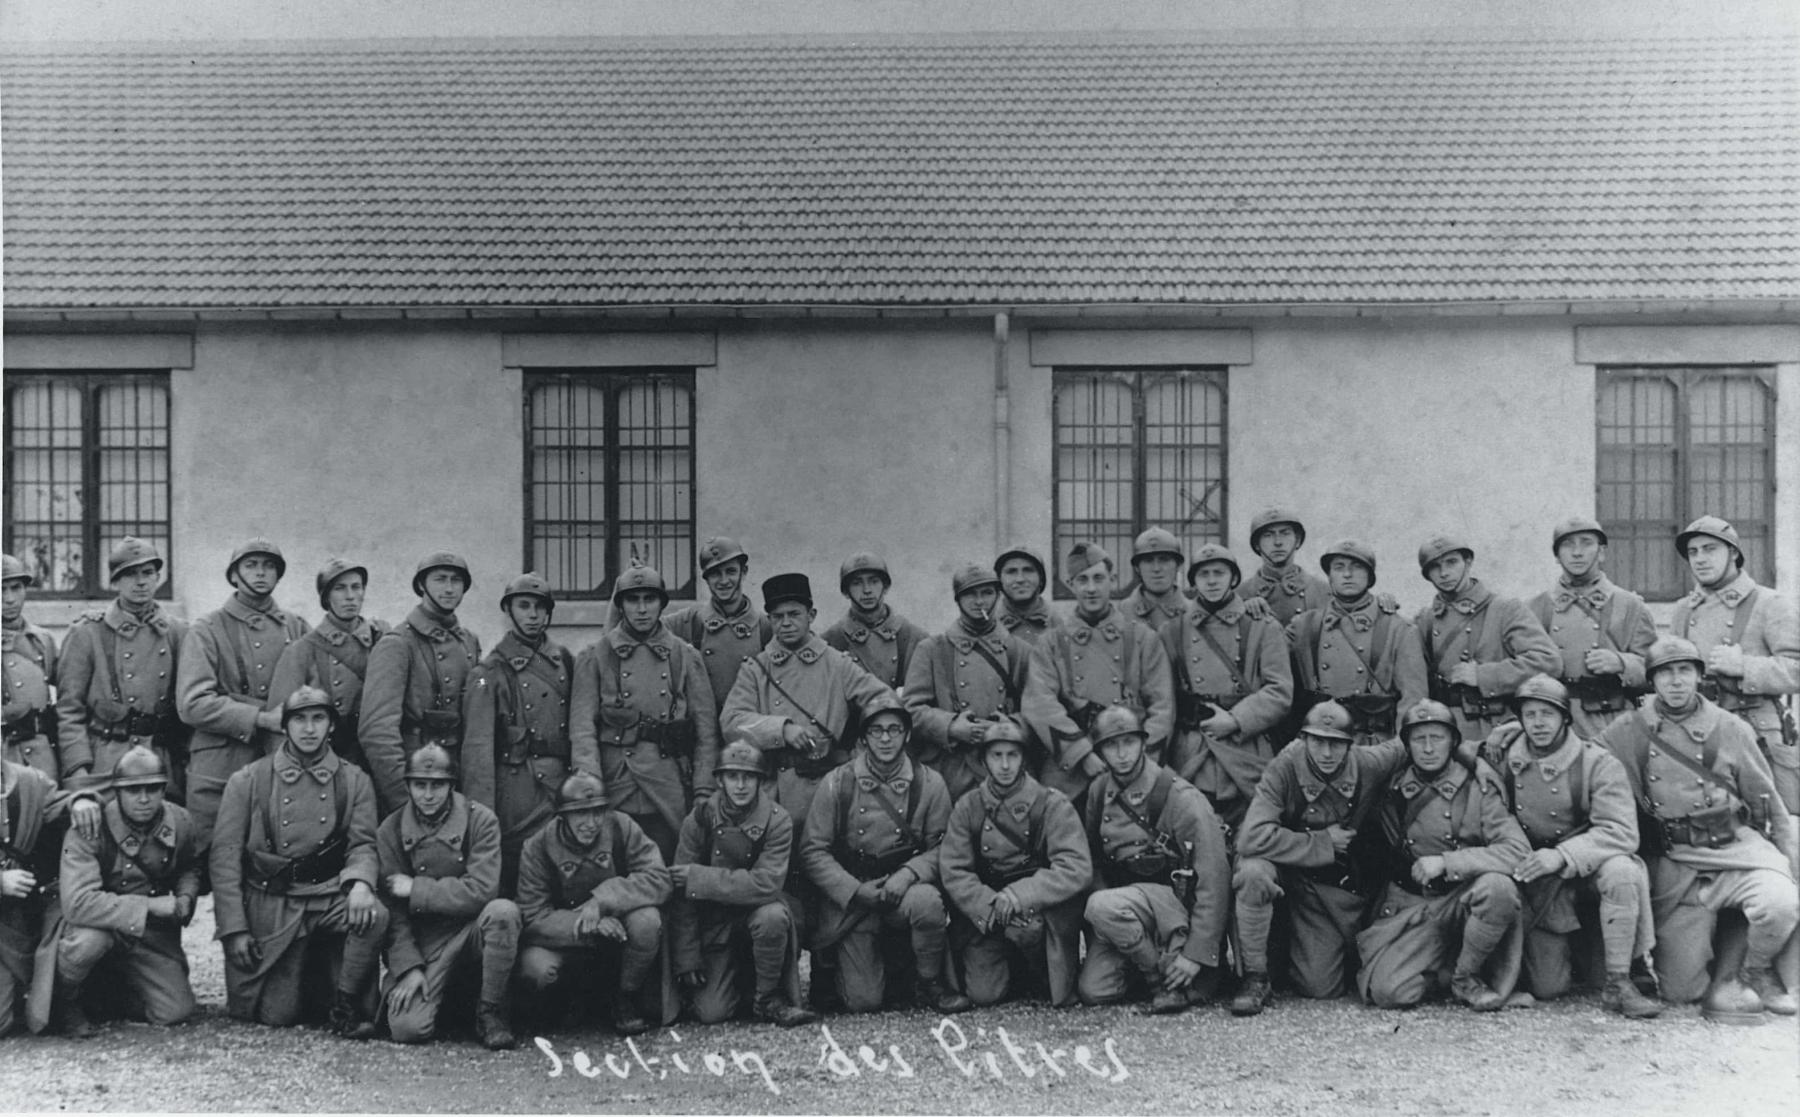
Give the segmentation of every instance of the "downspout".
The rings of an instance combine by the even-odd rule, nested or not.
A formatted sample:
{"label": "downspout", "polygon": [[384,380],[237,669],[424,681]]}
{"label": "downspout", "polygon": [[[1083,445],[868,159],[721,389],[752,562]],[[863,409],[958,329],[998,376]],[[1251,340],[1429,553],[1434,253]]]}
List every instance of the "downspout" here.
{"label": "downspout", "polygon": [[1009,317],[1006,312],[997,312],[994,317],[994,481],[995,553],[1009,545],[1012,538],[1010,508],[1010,420],[1007,363],[1008,359]]}

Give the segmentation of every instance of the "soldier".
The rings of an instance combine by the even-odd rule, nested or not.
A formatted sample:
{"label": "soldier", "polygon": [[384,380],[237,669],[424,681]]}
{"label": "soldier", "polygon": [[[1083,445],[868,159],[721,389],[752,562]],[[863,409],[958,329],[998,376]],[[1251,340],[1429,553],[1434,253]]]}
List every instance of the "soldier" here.
{"label": "soldier", "polygon": [[63,925],[56,943],[54,1013],[64,1033],[80,1039],[95,1034],[82,1003],[82,988],[104,963],[108,988],[127,990],[148,1023],[171,1026],[186,1021],[197,1009],[180,933],[193,916],[201,884],[191,819],[183,807],[164,801],[169,774],[161,756],[145,745],[129,748],[117,764],[98,836],[91,839],[72,831],[64,841],[60,874],[60,899]]}
{"label": "soldier", "polygon": [[321,607],[325,612],[322,622],[285,650],[277,663],[270,693],[283,696],[304,685],[322,689],[331,695],[337,714],[332,749],[340,758],[369,771],[369,765],[357,735],[361,712],[363,688],[373,644],[392,630],[385,621],[366,619],[362,614],[368,576],[366,567],[342,558],[331,558],[319,571],[315,580]]}
{"label": "soldier", "polygon": [[1694,591],[1676,603],[1670,633],[1693,641],[1704,658],[1703,693],[1723,709],[1744,719],[1756,732],[1772,770],[1779,796],[1789,815],[1800,814],[1800,748],[1793,715],[1784,696],[1800,692],[1800,619],[1791,597],[1760,586],[1743,569],[1746,560],[1736,528],[1718,517],[1702,516],[1677,536],[1676,546],[1697,582]]}
{"label": "soldier", "polygon": [[803,868],[821,896],[821,913],[810,944],[814,951],[837,947],[839,994],[849,1012],[878,1012],[888,992],[886,966],[880,939],[883,931],[907,931],[916,977],[915,1002],[945,1015],[966,1011],[973,1003],[946,983],[946,914],[939,879],[938,849],[949,817],[950,803],[943,780],[931,769],[914,763],[904,749],[911,727],[910,713],[896,700],[884,695],[862,713],[863,748],[850,763],[833,770],[821,780],[801,843]]}
{"label": "soldier", "polygon": [[[1704,1016],[1730,1023],[1759,1023],[1764,1011],[1794,1016],[1796,985],[1792,968],[1776,974],[1777,954],[1792,950],[1800,906],[1796,891],[1796,834],[1793,819],[1785,810],[1753,728],[1706,698],[1700,688],[1708,665],[1696,645],[1680,637],[1662,637],[1648,650],[1646,667],[1655,697],[1608,727],[1599,742],[1619,758],[1643,814],[1647,850],[1654,851],[1651,870],[1658,949],[1656,959],[1663,997],[1676,1004],[1704,999]],[[1748,922],[1748,941],[1741,954],[1729,948],[1713,959],[1713,935],[1720,910],[1740,909]]]}
{"label": "soldier", "polygon": [[0,670],[0,703],[3,707],[5,759],[36,768],[54,781],[60,779],[61,767],[57,753],[56,713],[50,688],[57,671],[57,643],[47,631],[25,619],[23,611],[28,589],[36,580],[14,555],[0,555]]}
{"label": "soldier", "polygon": [[1401,731],[1411,763],[1390,781],[1375,815],[1388,868],[1386,884],[1375,905],[1373,922],[1357,936],[1357,951],[1363,963],[1357,982],[1364,999],[1385,1009],[1417,1005],[1448,976],[1448,991],[1478,1012],[1503,1008],[1518,973],[1517,951],[1503,952],[1492,984],[1484,973],[1494,955],[1510,937],[1516,944],[1521,908],[1518,886],[1509,875],[1531,847],[1511,814],[1497,773],[1482,759],[1467,765],[1454,754],[1461,743],[1453,714],[1440,703],[1425,699],[1403,713]]}
{"label": "soldier", "polygon": [[463,704],[469,677],[481,659],[479,639],[460,625],[456,611],[473,582],[467,560],[449,551],[429,554],[416,566],[411,588],[421,601],[395,629],[375,643],[370,653],[358,732],[383,817],[407,802],[403,776],[404,757],[426,743],[437,743],[459,759],[464,735]]}
{"label": "soldier", "polygon": [[62,823],[67,817],[71,830],[91,841],[98,837],[103,814],[92,792],[63,789],[35,768],[0,759],[0,1037],[10,1033],[18,1022],[19,999],[28,992],[34,1030],[41,1029],[47,1020],[37,1018],[54,988],[56,939],[43,936],[44,925],[59,918],[54,894]]}
{"label": "soldier", "polygon": [[363,1040],[375,1034],[373,984],[390,916],[375,892],[378,870],[376,800],[368,775],[332,754],[329,744],[336,712],[329,694],[303,686],[277,709],[285,739],[272,754],[235,771],[224,789],[210,858],[218,939],[223,943],[228,1012],[235,1018],[282,1028],[317,1014],[317,995],[304,984],[310,954],[325,951],[335,975],[328,1025],[339,1036]]}
{"label": "soldier", "polygon": [[1398,612],[1397,601],[1372,591],[1378,577],[1374,550],[1358,540],[1346,539],[1333,544],[1320,559],[1329,579],[1330,597],[1327,605],[1298,614],[1287,626],[1296,689],[1294,726],[1317,702],[1332,699],[1352,713],[1352,731],[1363,744],[1388,738],[1397,731],[1400,713],[1428,697],[1428,675],[1418,629]]}
{"label": "soldier", "polygon": [[1499,726],[1482,747],[1483,757],[1499,774],[1507,807],[1515,815],[1532,849],[1511,872],[1521,885],[1525,907],[1524,974],[1528,990],[1539,999],[1552,999],[1566,992],[1571,982],[1569,934],[1578,928],[1575,900],[1580,893],[1597,897],[1607,976],[1603,994],[1603,1006],[1633,1018],[1655,1017],[1661,1008],[1638,990],[1630,976],[1634,959],[1647,955],[1655,940],[1646,910],[1650,895],[1644,865],[1635,855],[1640,841],[1627,773],[1606,749],[1575,734],[1566,688],[1546,674],[1521,683],[1512,704],[1519,722]]}
{"label": "soldier", "polygon": [[1151,527],[1138,535],[1134,542],[1131,564],[1138,584],[1118,605],[1124,616],[1138,620],[1154,631],[1160,631],[1165,624],[1184,615],[1188,602],[1177,586],[1185,558],[1180,542],[1173,534],[1159,527]]}
{"label": "soldier", "polygon": [[1023,644],[1033,645],[1050,629],[1061,623],[1044,598],[1048,585],[1046,565],[1036,550],[1022,545],[1016,545],[998,555],[993,565],[1002,593],[998,618],[999,624]]}
{"label": "soldier", "polygon": [[1187,574],[1197,594],[1182,618],[1163,627],[1160,637],[1175,672],[1177,731],[1168,757],[1170,770],[1200,790],[1230,831],[1236,830],[1274,750],[1266,735],[1286,717],[1293,691],[1287,644],[1280,626],[1272,617],[1252,618],[1235,592],[1243,578],[1234,555],[1218,544],[1200,546]]}
{"label": "soldier", "polygon": [[1282,508],[1270,507],[1258,513],[1251,521],[1249,543],[1252,551],[1264,559],[1253,579],[1240,585],[1236,592],[1248,602],[1253,598],[1262,600],[1273,617],[1283,626],[1289,625],[1295,617],[1306,611],[1324,609],[1330,600],[1330,589],[1324,580],[1308,572],[1293,560],[1306,539],[1306,529],[1296,514]]}
{"label": "soldier", "polygon": [[1011,992],[1042,991],[1054,1007],[1067,1007],[1076,1001],[1084,893],[1092,883],[1093,865],[1077,809],[1060,793],[1042,786],[1028,773],[1027,736],[1015,719],[995,721],[978,746],[988,778],[954,803],[939,854],[943,890],[953,905],[949,938],[961,960],[968,997],[979,1006],[996,1004]]}
{"label": "soldier", "polygon": [[224,606],[195,620],[184,639],[177,677],[177,709],[182,720],[194,730],[189,747],[186,803],[195,827],[197,845],[203,853],[209,846],[224,787],[233,774],[278,748],[281,729],[280,693],[271,691],[275,668],[285,649],[309,632],[309,622],[276,606],[273,594],[287,567],[279,548],[267,539],[256,538],[237,546],[229,559],[225,575],[235,591]]}
{"label": "soldier", "polygon": [[750,565],[746,551],[730,537],[712,537],[705,541],[698,552],[702,578],[710,593],[709,600],[664,616],[662,621],[671,633],[699,651],[705,665],[715,704],[715,716],[721,712],[742,664],[764,648],[772,637],[772,627],[766,616],[754,606],[744,587]]}
{"label": "soldier", "polygon": [[1573,727],[1578,736],[1592,741],[1614,718],[1632,707],[1632,699],[1645,688],[1644,655],[1656,636],[1656,625],[1641,597],[1612,583],[1603,570],[1608,537],[1597,521],[1583,515],[1560,521],[1552,531],[1552,551],[1563,571],[1556,587],[1534,597],[1527,606],[1559,650],[1562,664],[1556,673],[1570,692]]}
{"label": "soldier", "polygon": [[1014,639],[994,618],[1000,579],[987,568],[973,563],[960,566],[951,581],[959,617],[944,633],[926,638],[919,646],[908,671],[904,695],[915,724],[914,753],[943,777],[953,801],[981,782],[986,774],[981,763],[982,743],[989,729],[1019,711],[1030,647]]}
{"label": "soldier", "polygon": [[1095,719],[1095,744],[1108,768],[1105,777],[1090,785],[1084,814],[1097,882],[1102,886],[1086,900],[1085,918],[1094,931],[1091,948],[1080,975],[1079,996],[1086,1005],[1115,1003],[1127,996],[1133,974],[1153,990],[1149,1013],[1178,1014],[1191,1005],[1204,1003],[1215,993],[1230,901],[1230,871],[1223,829],[1203,794],[1145,756],[1145,736],[1135,712],[1114,706]]}
{"label": "soldier", "polygon": [[386,1005],[391,1038],[398,1043],[424,1043],[434,1038],[446,993],[458,971],[473,971],[479,982],[474,1019],[478,1038],[487,1050],[505,1050],[517,1045],[510,1028],[510,984],[518,954],[522,922],[518,905],[500,897],[501,827],[493,811],[453,790],[457,775],[452,757],[441,745],[426,744],[409,756],[404,770],[410,803],[381,822],[376,838],[380,879],[389,910]]}
{"label": "soldier", "polygon": [[1099,545],[1085,542],[1074,545],[1067,559],[1067,581],[1076,597],[1076,610],[1061,627],[1049,629],[1032,649],[1022,706],[1026,723],[1049,749],[1041,779],[1079,805],[1084,802],[1089,781],[1107,769],[1091,742],[1091,726],[1100,709],[1119,704],[1141,712],[1151,760],[1159,762],[1174,725],[1173,677],[1165,648],[1152,630],[1117,609],[1111,597],[1115,580],[1113,560]]}
{"label": "soldier", "polygon": [[1519,684],[1532,675],[1559,671],[1562,657],[1542,627],[1519,600],[1497,595],[1473,576],[1474,550],[1458,536],[1437,534],[1419,548],[1420,572],[1438,590],[1435,600],[1416,614],[1415,621],[1423,646],[1431,697],[1455,710],[1464,740],[1483,740],[1505,715],[1507,703]]}
{"label": "soldier", "polygon": [[519,859],[525,842],[554,816],[554,795],[571,768],[570,704],[577,664],[571,653],[546,635],[556,606],[551,589],[538,575],[526,573],[506,584],[500,602],[509,627],[494,649],[470,672],[463,694],[464,737],[461,776],[463,789],[470,801],[494,812],[501,830],[500,897],[516,897]]}
{"label": "soldier", "polygon": [[186,728],[175,713],[179,655],[187,630],[185,623],[166,614],[154,599],[165,565],[151,543],[127,536],[108,555],[109,579],[118,597],[104,609],[83,613],[67,631],[58,667],[57,719],[63,782],[98,782],[111,774],[119,757],[132,747],[147,746],[160,755],[170,776],[169,795],[178,795],[184,785],[179,768],[186,762]]}
{"label": "soldier", "polygon": [[[534,834],[525,844],[520,863],[519,906],[525,923],[519,977],[537,1001],[558,985],[579,987],[602,1000],[610,990],[613,1027],[622,1036],[640,1035],[652,1026],[642,1002],[655,998],[654,978],[661,946],[662,916],[659,907],[671,896],[671,877],[656,847],[628,815],[610,810],[601,777],[577,768],[559,786],[556,803],[557,821]],[[603,963],[616,963],[617,983],[599,985]],[[673,1021],[675,1005],[667,998],[656,1014],[664,1025]]]}
{"label": "soldier", "polygon": [[760,751],[744,741],[725,745],[714,771],[721,790],[696,805],[683,822],[678,849],[670,871],[675,897],[670,912],[674,966],[680,983],[691,995],[695,1014],[701,1023],[720,1023],[747,1010],[757,1018],[785,1028],[811,1024],[818,1017],[800,1005],[798,902],[784,891],[793,851],[793,824],[786,811],[763,791],[765,772]]}
{"label": "soldier", "polygon": [[1298,739],[1277,755],[1266,770],[1237,836],[1238,858],[1232,883],[1245,973],[1230,1011],[1237,1016],[1260,1014],[1269,998],[1268,947],[1276,899],[1285,895],[1292,934],[1290,972],[1297,991],[1308,998],[1330,998],[1342,994],[1354,969],[1355,940],[1376,882],[1360,844],[1353,848],[1394,774],[1407,759],[1406,746],[1396,739],[1353,749],[1352,717],[1341,704],[1324,700],[1309,710]]}
{"label": "soldier", "polygon": [[863,668],[888,687],[898,691],[903,687],[915,649],[928,635],[922,628],[899,615],[884,601],[892,582],[886,562],[870,552],[857,552],[844,561],[840,569],[840,590],[850,603],[845,617],[828,628],[822,637],[828,645],[852,657]]}

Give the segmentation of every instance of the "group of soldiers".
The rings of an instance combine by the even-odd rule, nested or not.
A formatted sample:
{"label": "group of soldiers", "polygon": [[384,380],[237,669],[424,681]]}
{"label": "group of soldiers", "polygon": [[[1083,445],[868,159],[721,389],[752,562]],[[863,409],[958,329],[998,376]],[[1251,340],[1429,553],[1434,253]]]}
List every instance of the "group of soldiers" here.
{"label": "group of soldiers", "polygon": [[1086,542],[1064,556],[1072,611],[1051,611],[1046,562],[1027,546],[953,572],[954,623],[929,635],[886,603],[893,575],[876,554],[852,554],[839,573],[847,612],[820,635],[810,580],[777,573],[749,600],[749,554],[727,537],[699,547],[705,599],[674,613],[661,575],[635,563],[616,578],[609,627],[577,655],[550,638],[556,596],[536,574],[515,577],[498,596],[508,631],[487,654],[457,618],[473,574],[456,553],[426,555],[412,579],[419,604],[396,626],[362,616],[367,567],[333,558],[315,578],[323,618],[316,627],[274,603],[287,563],[273,541],[250,539],[230,555],[225,605],[184,625],[157,602],[164,561],[149,542],[127,538],[107,558],[115,601],[76,620],[61,646],[22,616],[30,573],[4,558],[4,782],[0,813],[0,1024],[91,1035],[96,1012],[177,1023],[195,1010],[179,933],[210,888],[232,1016],[275,1026],[321,1019],[342,1036],[426,1042],[454,1017],[494,1049],[603,1011],[626,1036],[690,1013],[704,1023],[748,1016],[785,1026],[907,1002],[948,1014],[1022,995],[1060,1006],[1143,999],[1160,1014],[1227,997],[1234,1015],[1263,1012],[1274,982],[1310,998],[1351,992],[1387,1007],[1447,994],[1480,1011],[1561,995],[1581,971],[1627,1017],[1702,999],[1708,1017],[1742,1023],[1795,1012],[1797,751],[1787,696],[1800,690],[1800,629],[1792,602],[1751,580],[1732,525],[1706,516],[1677,536],[1696,585],[1660,638],[1642,599],[1607,579],[1602,525],[1575,517],[1550,533],[1560,577],[1529,602],[1499,595],[1474,576],[1475,548],[1457,535],[1432,536],[1417,558],[1437,597],[1409,620],[1376,584],[1377,555],[1358,540],[1336,541],[1309,572],[1300,517],[1272,508],[1252,521],[1253,574],[1217,544],[1189,554],[1157,527],[1135,539],[1127,597],[1113,556]]}

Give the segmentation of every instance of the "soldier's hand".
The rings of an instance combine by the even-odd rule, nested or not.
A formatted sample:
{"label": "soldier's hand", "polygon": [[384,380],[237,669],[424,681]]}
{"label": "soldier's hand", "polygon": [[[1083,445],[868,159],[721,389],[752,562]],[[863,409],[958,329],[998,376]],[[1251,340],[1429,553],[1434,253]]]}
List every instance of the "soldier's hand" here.
{"label": "soldier's hand", "polygon": [[196,897],[185,894],[176,896],[176,921],[184,927],[191,923],[194,916],[196,905]]}
{"label": "soldier's hand", "polygon": [[1007,926],[1018,912],[1017,898],[1007,889],[998,893],[992,902],[990,910],[990,925],[997,928]]}
{"label": "soldier's hand", "polygon": [[396,873],[389,876],[386,881],[387,890],[394,898],[403,900],[410,898],[413,888],[413,878],[406,874]]}
{"label": "soldier's hand", "polygon": [[1174,991],[1185,988],[1191,984],[1202,970],[1202,964],[1177,954],[1166,963],[1163,985],[1166,990]]}
{"label": "soldier's hand", "polygon": [[1252,595],[1244,600],[1243,609],[1244,613],[1255,620],[1260,620],[1270,615],[1270,608],[1266,600],[1259,596]]}
{"label": "soldier's hand", "polygon": [[102,813],[100,806],[94,799],[82,798],[76,800],[70,807],[71,826],[84,840],[93,841],[98,839],[100,832]]}
{"label": "soldier's hand", "polygon": [[677,981],[681,989],[690,993],[697,992],[705,986],[705,974],[701,971],[689,971],[677,975]]}
{"label": "soldier's hand", "polygon": [[146,915],[151,918],[163,920],[174,920],[178,913],[177,898],[172,895],[148,896],[146,904]]}
{"label": "soldier's hand", "polygon": [[784,725],[782,732],[784,745],[791,749],[806,751],[810,745],[810,738],[799,726],[790,721]]}
{"label": "soldier's hand", "polygon": [[1411,874],[1414,880],[1421,885],[1426,885],[1444,875],[1446,871],[1444,857],[1436,855],[1430,855],[1420,858],[1413,863]]}
{"label": "soldier's hand", "polygon": [[965,745],[974,743],[978,740],[977,731],[978,724],[965,712],[959,712],[953,719],[948,728],[947,735],[952,742]]}
{"label": "soldier's hand", "polygon": [[1238,735],[1241,725],[1230,711],[1220,710],[1214,715],[1203,720],[1198,727],[1202,732],[1214,738],[1225,739]]}
{"label": "soldier's hand", "polygon": [[1472,662],[1460,662],[1450,669],[1447,679],[1450,684],[1471,687],[1478,686],[1479,677],[1476,664]]}
{"label": "soldier's hand", "polygon": [[690,864],[686,863],[680,863],[669,866],[669,870],[675,889],[685,893],[687,887]]}
{"label": "soldier's hand", "polygon": [[1732,677],[1740,677],[1745,674],[1744,655],[1741,646],[1734,644],[1720,644],[1711,649],[1707,654],[1706,664],[1708,672],[1712,674],[1720,674]]}
{"label": "soldier's hand", "polygon": [[255,717],[255,725],[256,729],[275,733],[282,732],[281,713],[279,709],[259,711]]}
{"label": "soldier's hand", "polygon": [[1340,855],[1345,854],[1355,837],[1355,832],[1341,826],[1334,826],[1327,827],[1325,832],[1331,841],[1335,854]]}
{"label": "soldier's hand", "polygon": [[0,872],[0,896],[9,899],[23,899],[29,896],[36,887],[36,879],[34,873],[24,869],[8,869]]}
{"label": "soldier's hand", "polygon": [[347,920],[351,932],[359,934],[369,930],[375,923],[381,903],[366,882],[356,881],[351,886],[346,898]]}
{"label": "soldier's hand", "polygon": [[621,920],[611,915],[600,918],[594,932],[597,937],[611,941],[622,943],[626,941],[627,933]]}
{"label": "soldier's hand", "polygon": [[1584,658],[1584,667],[1590,674],[1611,675],[1619,675],[1624,673],[1624,661],[1619,652],[1608,649],[1592,648],[1587,651]]}
{"label": "soldier's hand", "polygon": [[1397,613],[1399,609],[1398,599],[1388,592],[1384,591],[1374,595],[1378,608],[1383,612],[1390,613]]}
{"label": "soldier's hand", "polygon": [[387,1004],[390,1016],[399,1014],[412,1002],[422,995],[425,984],[425,975],[422,967],[415,967],[399,979],[389,994]]}
{"label": "soldier's hand", "polygon": [[1090,752],[1083,757],[1080,765],[1083,773],[1090,778],[1097,777],[1106,771],[1106,765],[1096,752]]}
{"label": "soldier's hand", "polygon": [[881,882],[880,893],[881,902],[889,906],[897,906],[905,894],[919,879],[918,874],[910,868],[905,866],[892,872]]}
{"label": "soldier's hand", "polygon": [[864,908],[874,908],[878,902],[880,897],[880,889],[878,883],[874,881],[865,881],[860,884],[851,900],[852,906],[858,906]]}
{"label": "soldier's hand", "polygon": [[252,970],[260,963],[261,950],[249,932],[237,932],[227,936],[223,941],[224,949],[227,960],[234,968],[247,971]]}
{"label": "soldier's hand", "polygon": [[1552,847],[1532,851],[1513,872],[1514,879],[1521,883],[1528,883],[1543,877],[1560,873],[1567,862],[1558,849]]}
{"label": "soldier's hand", "polygon": [[713,797],[716,788],[709,786],[707,787],[696,787],[693,793],[693,801],[695,805],[708,801]]}
{"label": "soldier's hand", "polygon": [[584,936],[590,936],[597,933],[598,927],[603,918],[600,912],[597,900],[590,899],[577,909],[576,934]]}

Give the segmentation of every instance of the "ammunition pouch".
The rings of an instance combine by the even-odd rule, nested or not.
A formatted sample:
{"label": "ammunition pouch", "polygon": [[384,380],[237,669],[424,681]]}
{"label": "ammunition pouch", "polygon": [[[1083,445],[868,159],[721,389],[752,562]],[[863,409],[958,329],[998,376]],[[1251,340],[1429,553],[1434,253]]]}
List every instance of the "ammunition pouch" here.
{"label": "ammunition pouch", "polygon": [[834,852],[841,865],[858,880],[864,882],[882,879],[897,870],[920,852],[909,845],[879,857],[871,856],[852,850],[839,849]]}
{"label": "ammunition pouch", "polygon": [[1192,694],[1184,692],[1176,696],[1178,729],[1187,730],[1197,730],[1202,722],[1214,716],[1222,710],[1231,710],[1246,696],[1239,694]]}
{"label": "ammunition pouch", "polygon": [[41,735],[53,741],[57,734],[57,720],[54,708],[46,707],[26,714],[12,721],[4,723],[4,739],[6,744],[21,744]]}
{"label": "ammunition pouch", "polygon": [[1750,812],[1743,803],[1722,803],[1679,818],[1663,818],[1658,820],[1658,826],[1665,848],[1681,845],[1716,849],[1725,847],[1735,841],[1737,826],[1751,822]]}
{"label": "ammunition pouch", "polygon": [[1357,860],[1344,857],[1322,866],[1302,867],[1294,870],[1302,877],[1316,884],[1330,887],[1367,897],[1372,893],[1379,882],[1371,878],[1376,874],[1369,873]]}
{"label": "ammunition pouch", "polygon": [[1045,867],[1035,861],[1028,861],[1023,865],[1010,871],[1004,872],[983,865],[978,869],[977,877],[985,886],[997,892],[1014,882],[1028,878]]}
{"label": "ammunition pouch", "polygon": [[1619,676],[1607,675],[1591,675],[1577,678],[1566,678],[1561,680],[1568,691],[1572,701],[1578,703],[1583,711],[1591,713],[1618,713],[1629,709],[1633,703]]}
{"label": "ammunition pouch", "polygon": [[697,740],[697,736],[691,721],[661,721],[641,720],[637,726],[638,742],[656,745],[662,758],[692,756]]}
{"label": "ammunition pouch", "polygon": [[571,755],[567,738],[559,742],[546,739],[527,726],[527,728],[509,730],[507,747],[500,762],[513,767],[522,766],[532,759],[542,758],[555,759],[567,764]]}
{"label": "ammunition pouch", "polygon": [[1765,699],[1765,696],[1745,694],[1716,677],[1703,677],[1699,684],[1699,693],[1722,708],[1735,713],[1759,707]]}
{"label": "ammunition pouch", "polygon": [[172,714],[156,715],[139,711],[130,711],[121,718],[111,721],[91,723],[90,730],[92,734],[109,741],[124,741],[133,736],[145,736],[156,737],[166,735],[179,724],[179,719]]}
{"label": "ammunition pouch", "polygon": [[1450,683],[1439,676],[1431,686],[1431,696],[1452,709],[1460,710],[1464,716],[1473,719],[1481,719],[1505,716],[1508,712],[1506,702],[1500,698],[1489,699],[1482,695],[1478,687]]}
{"label": "ammunition pouch", "polygon": [[1349,712],[1352,718],[1352,731],[1358,735],[1373,734],[1384,737],[1393,731],[1398,699],[1390,695],[1378,693],[1360,693],[1333,698]]}
{"label": "ammunition pouch", "polygon": [[1059,695],[1059,701],[1069,716],[1075,723],[1083,736],[1091,736],[1094,720],[1105,707],[1086,699],[1076,703],[1063,696]]}
{"label": "ammunition pouch", "polygon": [[278,895],[285,894],[295,886],[325,883],[340,875],[346,864],[348,843],[346,835],[337,834],[306,856],[289,858],[261,851],[246,851],[244,857],[244,872],[247,881],[262,891]]}

